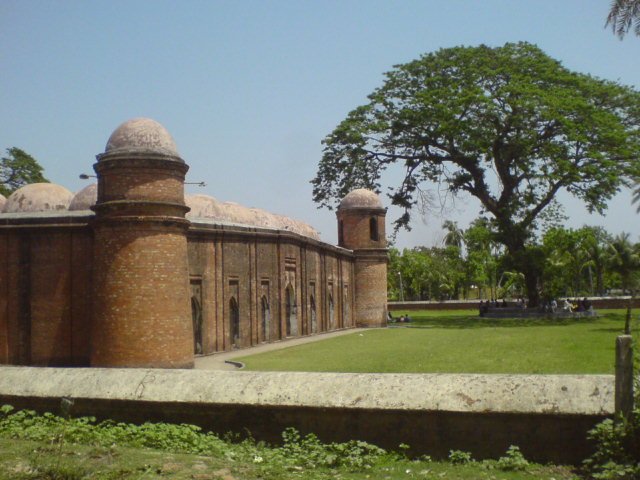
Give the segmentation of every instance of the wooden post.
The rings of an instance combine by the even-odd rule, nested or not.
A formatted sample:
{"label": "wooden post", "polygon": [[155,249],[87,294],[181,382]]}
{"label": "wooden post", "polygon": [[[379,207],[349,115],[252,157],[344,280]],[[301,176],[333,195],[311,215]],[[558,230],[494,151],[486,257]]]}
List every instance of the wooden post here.
{"label": "wooden post", "polygon": [[615,411],[616,415],[621,414],[626,419],[628,419],[633,409],[633,360],[632,339],[632,335],[622,335],[617,337],[616,342],[615,386]]}

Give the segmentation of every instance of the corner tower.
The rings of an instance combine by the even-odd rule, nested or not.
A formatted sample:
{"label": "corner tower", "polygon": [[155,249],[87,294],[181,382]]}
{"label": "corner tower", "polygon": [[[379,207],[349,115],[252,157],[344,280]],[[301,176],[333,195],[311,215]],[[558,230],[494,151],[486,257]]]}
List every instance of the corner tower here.
{"label": "corner tower", "polygon": [[385,222],[386,210],[382,205],[377,194],[369,190],[363,189],[357,189],[345,196],[338,208],[337,213],[339,240],[339,246],[353,250],[355,257],[355,316],[357,325],[365,327],[376,327],[385,326],[387,321],[387,273],[388,253],[386,245]]}
{"label": "corner tower", "polygon": [[96,214],[94,222],[94,312],[91,357],[91,366],[124,367],[192,368],[194,355],[189,286],[186,232],[190,223],[184,218],[188,209],[184,202],[184,180],[188,167],[178,154],[174,141],[162,125],[150,119],[137,118],[121,124],[109,138],[104,154],[97,155],[97,162],[94,167],[98,180],[97,203],[92,208]]}

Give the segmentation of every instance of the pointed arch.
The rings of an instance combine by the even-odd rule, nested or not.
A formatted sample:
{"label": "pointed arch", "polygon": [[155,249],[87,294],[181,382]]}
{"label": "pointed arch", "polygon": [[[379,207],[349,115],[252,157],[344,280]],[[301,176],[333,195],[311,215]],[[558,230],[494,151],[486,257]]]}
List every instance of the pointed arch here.
{"label": "pointed arch", "polygon": [[260,339],[263,343],[269,341],[270,337],[270,333],[271,315],[269,303],[266,295],[263,295],[261,299],[260,306],[261,316],[260,331]]}
{"label": "pointed arch", "polygon": [[315,297],[312,293],[310,296],[310,309],[311,333],[317,333],[317,317],[316,306]]}
{"label": "pointed arch", "polygon": [[235,297],[232,297],[229,302],[229,318],[230,344],[234,347],[240,347],[240,323],[239,306],[237,301]]}
{"label": "pointed arch", "polygon": [[334,302],[332,293],[329,293],[328,298],[328,312],[329,316],[328,320],[329,320],[328,330],[333,330],[335,327],[335,321]]}
{"label": "pointed arch", "polygon": [[203,353],[203,343],[202,324],[203,326],[202,309],[200,303],[196,296],[191,296],[191,302],[192,320],[194,336],[194,354],[198,355]]}
{"label": "pointed arch", "polygon": [[285,290],[285,320],[286,336],[288,337],[297,335],[297,317],[295,297],[295,291],[292,285],[290,283]]}

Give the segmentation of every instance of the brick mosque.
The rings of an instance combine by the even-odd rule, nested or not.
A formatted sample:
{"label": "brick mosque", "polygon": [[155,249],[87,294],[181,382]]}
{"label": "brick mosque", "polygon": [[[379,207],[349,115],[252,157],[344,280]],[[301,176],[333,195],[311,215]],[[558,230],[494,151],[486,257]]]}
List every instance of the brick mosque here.
{"label": "brick mosque", "polygon": [[114,131],[93,167],[98,181],[75,195],[59,185],[42,183],[24,186],[6,199],[0,195],[0,365],[192,368],[196,356],[357,326],[376,327],[386,325],[386,269],[385,210],[375,192],[359,189],[348,194],[337,209],[338,246],[323,243],[310,225],[259,209],[219,201],[207,195],[184,195],[184,182],[188,168],[166,128],[151,119],[139,118],[123,123]]}

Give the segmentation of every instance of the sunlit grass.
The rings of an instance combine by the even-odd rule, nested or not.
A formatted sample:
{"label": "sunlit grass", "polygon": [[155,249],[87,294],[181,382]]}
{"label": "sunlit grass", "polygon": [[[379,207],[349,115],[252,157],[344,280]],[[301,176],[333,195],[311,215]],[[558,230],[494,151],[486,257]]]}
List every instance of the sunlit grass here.
{"label": "sunlit grass", "polygon": [[445,314],[434,312],[416,312],[411,314],[412,323],[384,329],[375,329],[266,353],[238,358],[251,370],[354,372],[457,373],[613,374],[614,369],[615,337],[623,332],[624,310],[607,310],[599,312],[598,318],[553,319],[480,319],[477,314],[467,315],[458,311]]}

